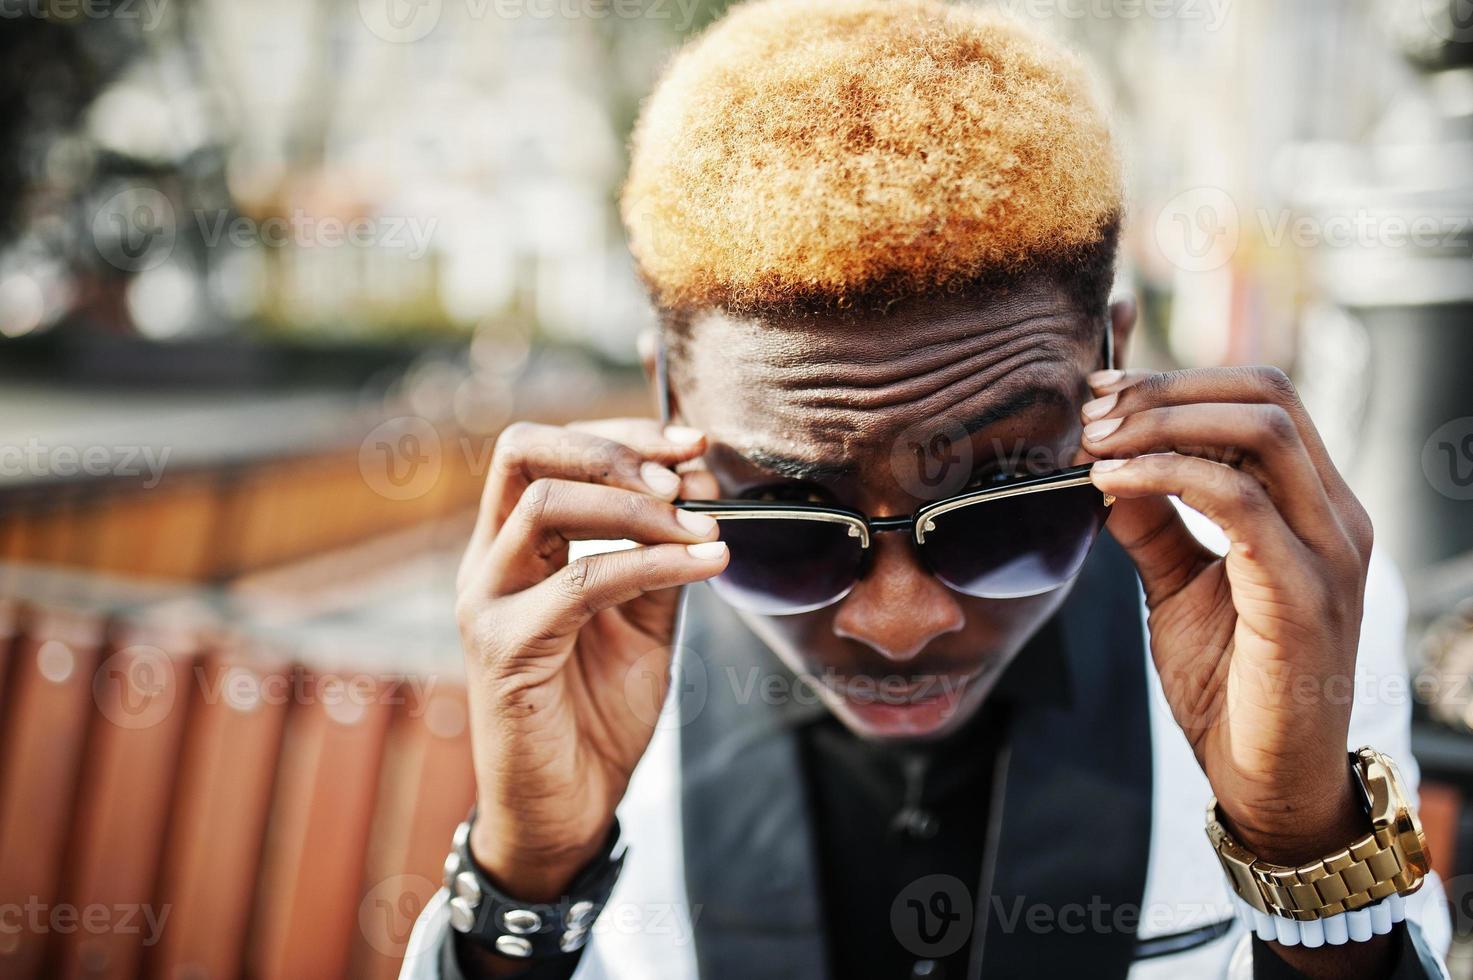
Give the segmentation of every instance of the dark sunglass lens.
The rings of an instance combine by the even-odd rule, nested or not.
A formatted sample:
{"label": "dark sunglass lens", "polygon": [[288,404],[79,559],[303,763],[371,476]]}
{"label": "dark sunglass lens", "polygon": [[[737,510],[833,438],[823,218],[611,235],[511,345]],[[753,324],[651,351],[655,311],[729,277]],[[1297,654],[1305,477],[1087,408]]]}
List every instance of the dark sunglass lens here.
{"label": "dark sunglass lens", "polygon": [[720,519],[720,536],[728,545],[730,556],[727,568],[711,583],[714,590],[733,605],[764,615],[794,614],[820,608],[845,596],[858,580],[864,556],[860,539],[851,533],[847,523],[807,519],[773,518]]}
{"label": "dark sunglass lens", "polygon": [[935,529],[927,532],[922,549],[934,572],[950,587],[965,594],[990,598],[1016,598],[1039,594],[1064,586],[1079,572],[1104,521],[1107,511],[1101,491],[1090,484],[1007,497],[960,508],[934,518]]}

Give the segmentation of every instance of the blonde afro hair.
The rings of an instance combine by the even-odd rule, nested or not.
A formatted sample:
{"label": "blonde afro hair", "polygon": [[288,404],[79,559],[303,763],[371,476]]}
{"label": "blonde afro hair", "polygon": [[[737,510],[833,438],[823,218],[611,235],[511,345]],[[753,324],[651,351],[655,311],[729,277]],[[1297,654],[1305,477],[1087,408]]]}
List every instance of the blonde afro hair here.
{"label": "blonde afro hair", "polygon": [[1121,177],[1108,126],[1078,58],[1005,14],[933,0],[759,0],[738,6],[677,54],[645,106],[635,129],[621,210],[638,268],[657,306],[667,313],[711,308],[758,313],[798,308],[850,309],[1017,275],[1032,269],[1098,271],[1103,249],[1108,280],[1121,208]]}

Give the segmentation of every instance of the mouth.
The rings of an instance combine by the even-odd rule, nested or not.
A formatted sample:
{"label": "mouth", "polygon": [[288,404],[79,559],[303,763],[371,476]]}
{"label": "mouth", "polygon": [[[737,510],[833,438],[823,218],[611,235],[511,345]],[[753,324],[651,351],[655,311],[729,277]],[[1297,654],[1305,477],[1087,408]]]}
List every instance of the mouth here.
{"label": "mouth", "polygon": [[910,706],[925,704],[959,694],[981,671],[976,669],[969,671],[959,671],[913,675],[890,674],[886,675],[826,673],[819,678],[823,686],[852,705],[869,705]]}
{"label": "mouth", "polygon": [[966,702],[965,694],[985,670],[985,666],[971,670],[919,675],[844,675],[829,673],[818,677],[832,709],[860,733],[877,738],[911,738],[937,735],[949,728]]}

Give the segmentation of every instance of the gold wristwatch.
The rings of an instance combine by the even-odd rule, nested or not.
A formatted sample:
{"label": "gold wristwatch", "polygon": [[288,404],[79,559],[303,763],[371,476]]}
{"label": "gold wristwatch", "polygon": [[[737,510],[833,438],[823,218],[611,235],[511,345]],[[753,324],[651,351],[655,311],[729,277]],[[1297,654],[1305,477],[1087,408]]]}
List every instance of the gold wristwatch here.
{"label": "gold wristwatch", "polygon": [[1392,894],[1408,895],[1420,888],[1431,863],[1421,825],[1401,786],[1393,760],[1369,747],[1363,747],[1351,755],[1351,766],[1364,795],[1372,825],[1371,832],[1325,858],[1295,867],[1270,864],[1260,860],[1231,837],[1220,820],[1215,797],[1207,808],[1207,834],[1236,894],[1256,911],[1308,922],[1365,907]]}

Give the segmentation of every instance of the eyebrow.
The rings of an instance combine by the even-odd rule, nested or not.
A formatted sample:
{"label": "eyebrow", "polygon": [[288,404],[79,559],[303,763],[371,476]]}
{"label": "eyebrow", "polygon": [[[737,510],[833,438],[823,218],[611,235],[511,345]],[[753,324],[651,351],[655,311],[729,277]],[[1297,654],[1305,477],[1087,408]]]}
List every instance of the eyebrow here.
{"label": "eyebrow", "polygon": [[[738,453],[749,463],[782,478],[794,481],[820,483],[852,475],[856,468],[853,463],[808,460],[772,452],[760,447],[753,447]],[[1072,408],[1074,403],[1062,390],[1051,386],[1036,385],[1017,390],[964,423],[966,434],[971,435],[989,426],[1040,404],[1046,404]]]}

